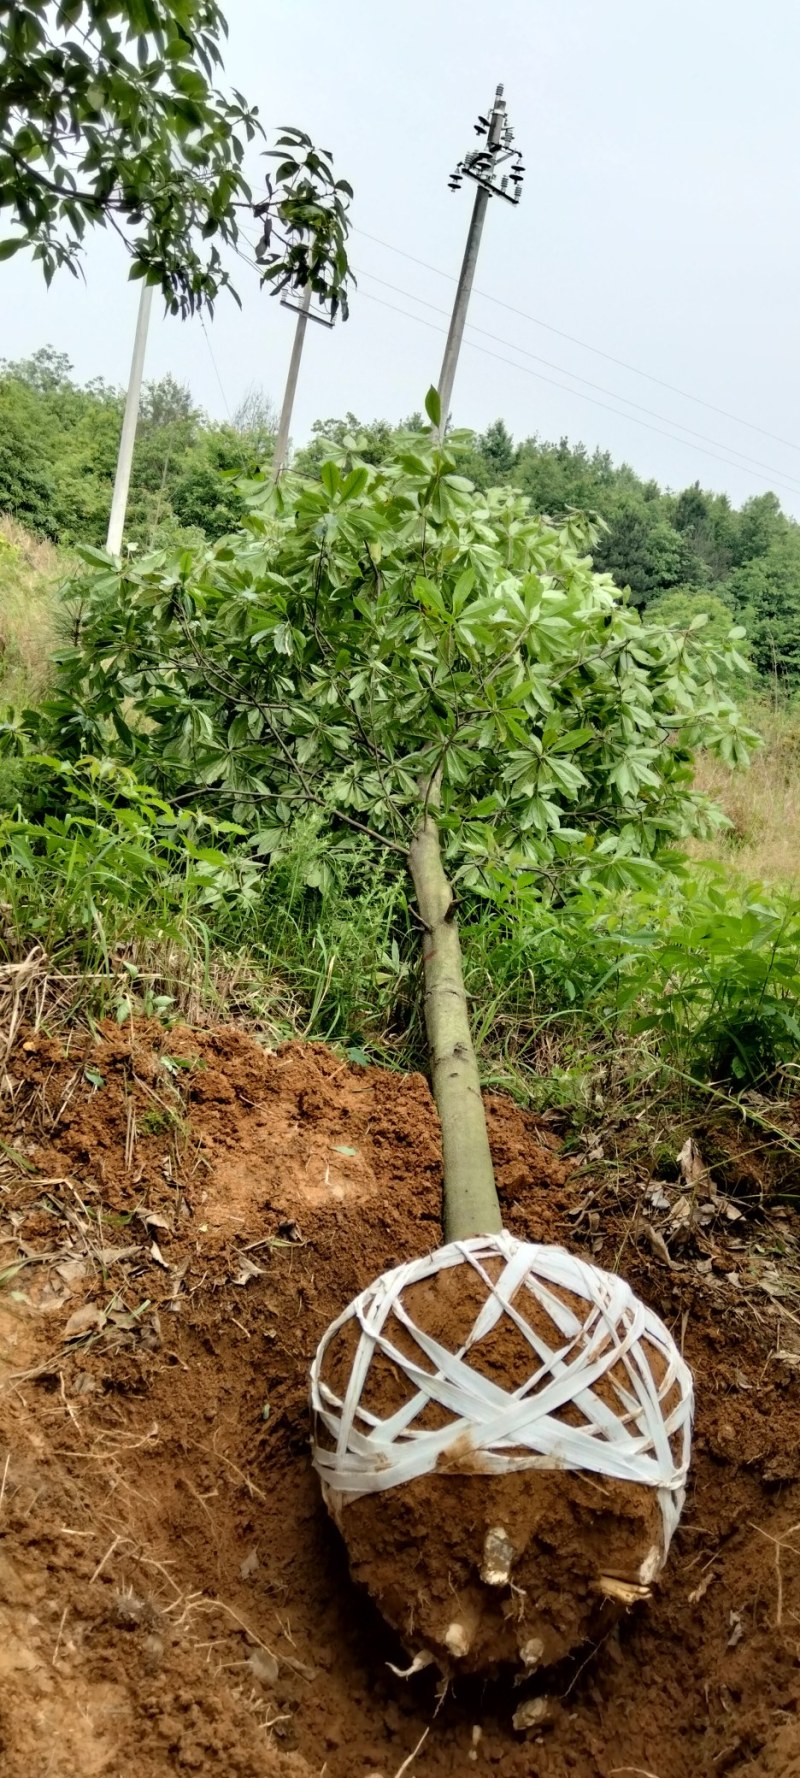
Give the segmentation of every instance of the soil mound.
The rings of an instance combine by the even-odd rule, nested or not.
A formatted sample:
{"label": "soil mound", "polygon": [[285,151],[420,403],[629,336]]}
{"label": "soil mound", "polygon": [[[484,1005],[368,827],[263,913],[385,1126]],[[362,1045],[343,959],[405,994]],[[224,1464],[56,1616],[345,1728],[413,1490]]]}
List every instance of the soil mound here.
{"label": "soil mound", "polygon": [[490,1131],[507,1225],[520,1236],[570,1245],[624,1275],[670,1326],[694,1369],[698,1398],[695,1457],[686,1512],[656,1597],[558,1668],[515,1689],[460,1680],[441,1699],[431,1673],[398,1679],[404,1653],[348,1572],[344,1550],[322,1504],[308,1454],[307,1368],[324,1328],[368,1279],[441,1239],[438,1122],[424,1080],[353,1067],[318,1046],[292,1045],[269,1055],[235,1029],[196,1033],[144,1025],[67,1041],[28,1036],[7,1062],[0,1129],[0,1760],[5,1778],[231,1773],[234,1778],[393,1778],[417,1747],[411,1773],[436,1778],[475,1767],[513,1778],[610,1778],[611,1773],[800,1778],[800,1396],[800,1330],[782,1265],[798,1234],[794,1212],[783,1209],[780,1237],[763,1217],[718,1234],[711,1259],[670,1261],[647,1235],[649,1211],[635,1184],[620,1178],[586,1210],[586,1177],[562,1158],[549,1126],[500,1097],[489,1101]]}

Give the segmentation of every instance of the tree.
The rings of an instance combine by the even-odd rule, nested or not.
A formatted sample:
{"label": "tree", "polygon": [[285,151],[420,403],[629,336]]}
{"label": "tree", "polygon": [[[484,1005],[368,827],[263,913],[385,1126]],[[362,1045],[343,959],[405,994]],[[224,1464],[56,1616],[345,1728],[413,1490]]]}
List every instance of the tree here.
{"label": "tree", "polygon": [[52,509],[54,483],[51,467],[35,424],[35,411],[4,381],[0,381],[0,512],[15,516],[32,530],[46,536],[54,537]]}
{"label": "tree", "polygon": [[530,437],[518,449],[511,479],[528,495],[535,510],[556,516],[570,509],[603,512],[610,489],[619,484],[627,485],[633,474],[624,467],[614,470],[609,453],[596,451],[590,456],[582,444],[573,447],[563,437],[558,444],[545,443]]}
{"label": "tree", "polygon": [[262,465],[272,456],[278,424],[278,410],[275,404],[262,388],[252,384],[233,414],[232,421],[233,428],[245,442],[248,448]]}
{"label": "tree", "polygon": [[747,627],[755,668],[764,678],[771,679],[791,694],[800,689],[800,528],[783,520],[782,532],[767,550],[733,571],[720,590],[736,616]]}
{"label": "tree", "polygon": [[66,356],[46,347],[28,360],[2,366],[0,382],[0,506],[37,531],[64,543],[101,540],[107,520],[108,502],[117,449],[122,402],[116,391],[99,382],[87,389],[78,388],[70,378],[71,366]]}
{"label": "tree", "polygon": [[[82,388],[73,381],[69,359],[48,346],[26,360],[0,367],[0,508],[40,533],[69,546],[77,542],[100,545],[104,542],[117,453],[122,404],[121,394],[98,380]],[[271,455],[271,407],[266,397],[257,393],[238,417],[239,424],[213,424],[195,407],[189,390],[169,375],[144,387],[130,493],[128,535],[137,547],[202,541],[202,533],[214,539],[241,524],[246,508],[235,484],[243,476],[253,476]]]}
{"label": "tree", "polygon": [[387,421],[376,420],[367,425],[359,421],[353,413],[349,412],[343,420],[333,419],[315,422],[312,427],[312,439],[309,445],[297,453],[295,468],[302,475],[319,474],[323,463],[329,460],[335,460],[344,466],[357,460],[372,464],[382,463],[391,452],[402,429],[393,428]]}
{"label": "tree", "polygon": [[[112,569],[103,559],[83,586],[77,645],[62,656],[60,683],[48,712],[51,747],[115,755],[188,808],[227,805],[260,857],[278,858],[298,817],[316,816],[329,855],[362,835],[373,867],[410,870],[422,929],[426,1012],[433,1082],[443,1129],[447,1237],[498,1227],[498,1211],[462,977],[455,895],[472,894],[514,913],[533,892],[558,897],[587,879],[616,887],[651,881],[680,836],[697,828],[702,804],[692,789],[691,747],[701,741],[732,759],[746,756],[746,732],[719,684],[725,652],[642,622],[587,558],[592,532],[576,520],[557,527],[533,516],[524,498],[509,488],[481,495],[458,472],[458,455],[427,435],[404,439],[381,465],[324,463],[317,483],[290,478],[263,486],[244,532],[211,550]],[[429,392],[428,417],[439,420],[438,396]]]}
{"label": "tree", "polygon": [[766,555],[773,544],[785,534],[788,522],[781,510],[779,500],[774,493],[768,492],[752,498],[745,503],[739,516],[737,544],[735,558],[737,567],[756,557]]}
{"label": "tree", "polygon": [[[252,194],[243,170],[245,146],[263,133],[256,113],[238,92],[227,97],[213,86],[227,25],[215,0],[18,0],[0,11],[0,205],[17,231],[0,243],[0,258],[30,246],[49,283],[60,266],[77,272],[87,227],[113,226],[132,257],[132,274],[160,287],[171,312],[184,315],[213,302],[222,287],[232,288],[220,249],[238,245],[238,209],[252,209]],[[318,151],[301,131],[287,130],[279,139],[276,184],[254,208],[264,227],[256,253],[265,279],[278,287],[308,284],[333,311],[347,305],[346,206],[351,187],[335,179],[329,155]]]}
{"label": "tree", "polygon": [[704,492],[697,482],[680,493],[673,501],[670,519],[678,531],[682,533],[708,571],[708,578],[715,581],[724,578],[733,563],[737,546],[738,520],[726,495]]}
{"label": "tree", "polygon": [[502,419],[498,418],[479,439],[479,448],[486,461],[491,480],[490,485],[497,485],[509,475],[514,466],[515,452],[512,438]]}
{"label": "tree", "polygon": [[702,580],[702,572],[699,560],[685,537],[662,518],[657,507],[651,515],[646,502],[624,496],[607,509],[607,524],[597,549],[598,564],[613,575],[618,585],[629,588],[637,605],[645,605],[654,597],[670,588]]}

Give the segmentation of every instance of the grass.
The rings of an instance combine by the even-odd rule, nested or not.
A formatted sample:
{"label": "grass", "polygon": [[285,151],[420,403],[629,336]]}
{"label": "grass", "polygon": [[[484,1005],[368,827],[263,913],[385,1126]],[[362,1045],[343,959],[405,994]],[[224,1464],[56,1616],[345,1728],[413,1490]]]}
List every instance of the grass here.
{"label": "grass", "polygon": [[51,676],[51,657],[60,637],[59,587],[69,569],[68,559],[53,544],[35,538],[13,518],[0,515],[0,700],[18,708],[36,704],[46,692]]}
{"label": "grass", "polygon": [[732,826],[718,833],[712,841],[692,847],[693,854],[721,864],[750,880],[793,886],[800,882],[800,711],[784,706],[772,706],[765,700],[753,705],[747,715],[764,741],[747,771],[735,771],[706,754],[698,758],[696,784],[722,808]]}

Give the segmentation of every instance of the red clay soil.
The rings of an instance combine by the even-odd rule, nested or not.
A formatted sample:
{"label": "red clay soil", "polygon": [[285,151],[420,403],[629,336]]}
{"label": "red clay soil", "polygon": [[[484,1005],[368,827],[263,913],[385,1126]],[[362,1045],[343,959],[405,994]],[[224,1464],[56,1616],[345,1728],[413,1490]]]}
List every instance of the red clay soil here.
{"label": "red clay soil", "polygon": [[[187,1778],[395,1778],[416,1747],[411,1778],[437,1778],[471,1769],[523,1778],[800,1778],[800,1332],[779,1257],[799,1233],[793,1211],[781,1211],[780,1237],[766,1221],[720,1233],[700,1267],[686,1246],[677,1260],[646,1231],[654,1213],[618,1182],[586,1212],[586,1175],[562,1159],[549,1128],[505,1099],[488,1101],[491,1136],[506,1224],[520,1235],[567,1244],[624,1273],[681,1338],[698,1387],[697,1435],[689,1501],[657,1596],[576,1657],[521,1687],[461,1680],[438,1699],[434,1674],[396,1679],[404,1654],[353,1580],[308,1461],[307,1366],[326,1324],[367,1281],[392,1264],[439,1243],[440,1171],[437,1120],[423,1079],[354,1068],[317,1046],[290,1046],[269,1055],[235,1029],[194,1033],[147,1026],[69,1041],[29,1037],[8,1061],[0,1121],[0,1762],[3,1778]],[[540,1694],[544,1721],[526,1733],[511,1724],[521,1703]]]}

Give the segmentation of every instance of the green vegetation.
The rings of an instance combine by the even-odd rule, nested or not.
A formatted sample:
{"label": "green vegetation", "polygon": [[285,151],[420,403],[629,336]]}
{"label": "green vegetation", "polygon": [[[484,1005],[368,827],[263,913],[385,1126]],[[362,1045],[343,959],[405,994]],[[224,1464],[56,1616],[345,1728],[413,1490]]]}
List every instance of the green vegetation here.
{"label": "green vegetation", "polygon": [[265,197],[255,204],[242,168],[247,144],[264,135],[256,113],[236,91],[229,98],[213,86],[227,25],[214,0],[61,0],[20,0],[0,10],[0,207],[16,232],[0,242],[2,260],[30,247],[48,282],[62,266],[77,274],[85,233],[93,226],[113,226],[131,255],[131,274],[159,287],[171,312],[185,315],[213,302],[220,289],[233,288],[220,249],[238,244],[240,210],[253,211],[264,226],[256,254],[264,277],[277,287],[311,285],[323,302],[346,311],[349,185],[335,179],[329,156],[316,150],[305,134],[292,128],[279,137],[274,185],[267,179]]}
{"label": "green vegetation", "polygon": [[[790,695],[800,686],[800,527],[784,514],[774,494],[753,497],[737,512],[724,495],[706,493],[696,485],[674,495],[638,478],[628,466],[614,466],[608,454],[528,439],[516,447],[500,420],[484,433],[459,441],[459,471],[483,491],[504,486],[517,489],[555,521],[581,511],[592,520],[594,566],[610,574],[648,621],[685,629],[701,614],[708,616],[710,637],[722,641],[733,623],[747,631],[743,651],[758,678]],[[121,420],[123,394],[98,381],[78,387],[67,358],[49,347],[0,369],[0,509],[39,535],[64,545],[104,543]],[[242,523],[247,507],[237,484],[263,468],[272,455],[276,417],[268,398],[253,389],[227,424],[207,421],[186,390],[168,377],[146,388],[136,448],[127,534],[139,550],[219,538]],[[311,445],[297,453],[296,472],[315,480],[325,459],[346,470],[358,462],[380,467],[403,436],[423,424],[416,415],[397,429],[382,421],[363,428],[352,414],[343,421],[318,422]],[[733,682],[742,690],[743,668],[733,665]]]}
{"label": "green vegetation", "polygon": [[[386,840],[404,852],[418,817],[418,781],[438,759],[444,764],[440,821],[447,867],[457,886],[466,985],[483,1076],[531,1095],[579,1096],[612,1042],[735,1086],[761,1078],[797,1055],[800,976],[796,906],[789,889],[751,889],[737,878],[737,825],[720,826],[711,806],[770,770],[760,759],[738,776],[754,739],[730,695],[742,667],[739,636],[722,599],[704,626],[666,594],[643,612],[590,567],[591,526],[574,515],[543,522],[511,484],[475,493],[461,471],[475,458],[475,439],[456,436],[438,456],[428,435],[403,432],[361,464],[344,431],[324,471],[285,479],[276,495],[263,478],[214,484],[240,503],[238,530],[179,532],[154,553],[134,552],[119,572],[102,553],[81,545],[82,566],[58,609],[57,666],[46,694],[29,674],[28,707],[5,722],[0,878],[5,956],[19,959],[35,943],[89,1011],[236,1009],[277,1035],[299,1030],[337,1042],[353,1053],[418,1065],[423,1058],[417,925],[410,885]],[[151,392],[152,431],[189,424],[173,388]],[[4,551],[22,585],[35,572],[16,534]],[[77,394],[62,373],[37,400],[70,403]],[[184,457],[204,451],[215,431],[196,420]],[[264,412],[251,404],[249,424],[267,444]],[[15,391],[31,388],[31,372],[8,379]],[[769,751],[789,730],[776,716]],[[785,780],[792,782],[794,754],[787,738]]]}
{"label": "green vegetation", "polygon": [[[260,468],[272,452],[273,410],[255,391],[229,425],[208,422],[171,378],[147,389],[134,469],[129,553],[119,572],[102,553],[122,398],[105,386],[76,387],[64,357],[47,349],[0,377],[0,490],[10,517],[0,527],[0,639],[6,716],[0,777],[0,890],[3,954],[14,960],[38,945],[71,1004],[92,1014],[238,1012],[277,1036],[299,1031],[338,1043],[355,1055],[424,1066],[417,911],[402,860],[419,818],[419,782],[442,764],[439,822],[446,868],[455,887],[475,1041],[483,1077],[530,1096],[581,1101],[613,1050],[740,1087],[793,1063],[800,1050],[800,954],[795,886],[800,867],[796,724],[786,699],[794,683],[793,556],[799,531],[768,495],[735,512],[720,495],[665,495],[599,454],[510,440],[500,422],[483,436],[456,434],[439,457],[418,415],[400,428],[326,422],[275,494]],[[608,575],[627,536],[630,593],[621,595]],[[776,703],[758,702],[762,674]]]}
{"label": "green vegetation", "polygon": [[0,522],[0,697],[12,705],[21,706],[40,701],[53,675],[52,653],[57,642],[65,638],[65,617],[59,603],[58,590],[67,575],[69,558],[49,544],[35,538],[14,520],[3,518]]}
{"label": "green vegetation", "polygon": [[[678,622],[708,611],[719,635],[727,620],[745,626],[752,663],[758,675],[791,694],[800,687],[800,527],[783,513],[773,493],[751,497],[738,512],[725,495],[707,492],[696,484],[678,493],[663,492],[655,482],[642,480],[627,464],[615,465],[607,452],[530,438],[516,445],[500,419],[480,435],[475,435],[459,466],[480,489],[505,485],[517,487],[530,499],[533,510],[557,519],[575,511],[596,515],[601,522],[594,546],[594,566],[611,574],[620,589],[629,589],[633,605],[663,621]],[[394,429],[382,420],[365,427],[351,414],[343,421],[317,422],[313,443],[298,455],[297,465],[305,474],[316,475],[326,454],[346,465],[358,458],[380,463],[393,447]]]}
{"label": "green vegetation", "polygon": [[[106,536],[124,400],[123,394],[98,381],[82,389],[72,381],[69,359],[47,347],[26,360],[0,368],[0,513],[8,513],[29,529],[68,548],[80,542],[102,546]],[[193,405],[189,393],[169,376],[145,386],[133,470],[127,528],[128,541],[140,547],[198,542],[203,536],[216,538],[241,523],[247,507],[235,484],[244,475],[252,475],[271,456],[275,419],[270,403],[254,389],[229,423],[210,424]]]}

